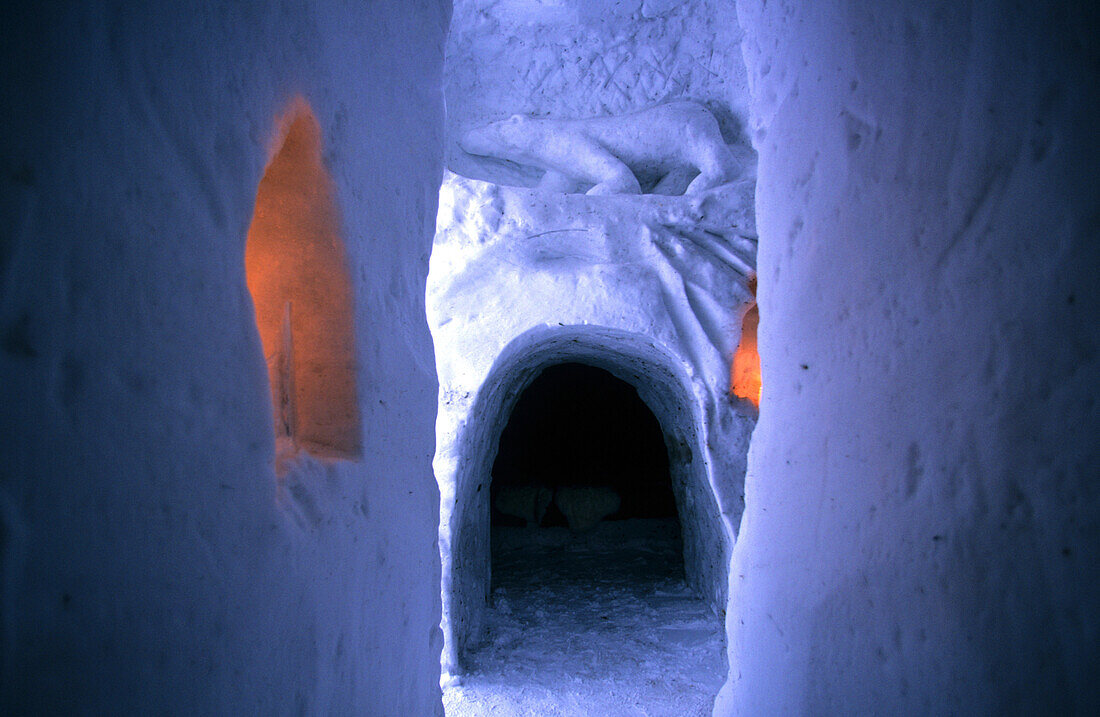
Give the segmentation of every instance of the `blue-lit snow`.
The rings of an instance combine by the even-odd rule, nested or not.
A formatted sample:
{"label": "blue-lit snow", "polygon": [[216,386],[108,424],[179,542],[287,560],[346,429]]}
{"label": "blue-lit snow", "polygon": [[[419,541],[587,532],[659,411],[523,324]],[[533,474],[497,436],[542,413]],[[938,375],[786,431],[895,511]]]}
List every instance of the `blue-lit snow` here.
{"label": "blue-lit snow", "polygon": [[486,613],[486,638],[465,656],[466,675],[443,691],[447,717],[491,715],[527,715],[674,716],[709,715],[715,694],[726,676],[724,624],[686,585],[676,520],[637,519],[602,523],[588,533],[572,534],[565,528],[493,528],[493,600]]}

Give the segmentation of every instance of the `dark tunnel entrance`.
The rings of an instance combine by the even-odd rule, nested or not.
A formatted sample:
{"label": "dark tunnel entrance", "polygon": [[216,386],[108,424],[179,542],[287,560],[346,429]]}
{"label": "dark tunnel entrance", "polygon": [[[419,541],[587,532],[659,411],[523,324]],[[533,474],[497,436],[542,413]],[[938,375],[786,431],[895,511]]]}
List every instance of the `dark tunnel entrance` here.
{"label": "dark tunnel entrance", "polygon": [[520,395],[500,436],[497,455],[492,469],[490,538],[492,594],[532,600],[531,588],[547,590],[534,602],[542,602],[548,612],[555,603],[566,612],[592,595],[652,588],[654,580],[684,581],[683,544],[664,433],[659,422],[633,386],[601,368],[573,362],[547,366]]}
{"label": "dark tunnel entrance", "polygon": [[[604,520],[677,517],[666,446],[660,423],[632,386],[602,369],[579,363],[565,363],[547,367],[521,394],[501,435],[497,455],[492,470],[492,526],[567,526],[589,528],[600,512]],[[569,507],[571,497],[588,505]],[[591,490],[569,494],[562,492],[584,487]],[[565,515],[588,510],[585,516]]]}
{"label": "dark tunnel entrance", "polygon": [[[659,713],[705,713],[726,675],[722,606],[728,553],[702,447],[700,405],[678,360],[646,339],[598,326],[533,330],[514,340],[497,358],[473,401],[464,408],[457,445],[437,454],[436,471],[455,469],[453,500],[446,481],[441,482],[441,551],[443,562],[444,699],[448,714],[475,714],[482,705],[523,704],[523,714],[554,714],[564,693],[600,704],[620,704],[608,695],[629,684],[634,706],[650,705]],[[564,510],[557,499],[569,491],[591,492],[589,501],[575,495]],[[578,525],[578,515],[587,509],[590,525]],[[599,498],[614,495],[613,507]]]}
{"label": "dark tunnel entrance", "polygon": [[464,653],[468,691],[448,693],[455,703],[497,700],[501,694],[523,693],[524,714],[549,714],[556,698],[533,696],[530,675],[555,695],[562,689],[589,694],[597,703],[619,681],[636,686],[635,705],[653,705],[662,714],[681,707],[698,714],[713,698],[725,675],[723,621],[686,582],[683,534],[673,476],[684,469],[684,455],[669,453],[666,431],[634,386],[601,368],[579,363],[556,363],[542,370],[517,398],[500,436],[490,484],[490,586],[480,641]]}

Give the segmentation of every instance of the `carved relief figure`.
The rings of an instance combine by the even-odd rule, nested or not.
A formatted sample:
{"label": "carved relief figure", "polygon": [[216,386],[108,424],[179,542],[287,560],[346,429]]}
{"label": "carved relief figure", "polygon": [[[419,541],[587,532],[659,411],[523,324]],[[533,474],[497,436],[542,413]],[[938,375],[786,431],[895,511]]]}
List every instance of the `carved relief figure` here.
{"label": "carved relief figure", "polygon": [[619,116],[572,120],[540,119],[518,115],[467,132],[458,143],[469,154],[506,160],[545,170],[539,188],[563,192],[577,192],[590,184],[587,194],[639,194],[643,185],[651,185],[653,194],[694,193],[735,180],[741,173],[741,168],[724,142],[714,116],[702,105],[688,101],[678,101]]}

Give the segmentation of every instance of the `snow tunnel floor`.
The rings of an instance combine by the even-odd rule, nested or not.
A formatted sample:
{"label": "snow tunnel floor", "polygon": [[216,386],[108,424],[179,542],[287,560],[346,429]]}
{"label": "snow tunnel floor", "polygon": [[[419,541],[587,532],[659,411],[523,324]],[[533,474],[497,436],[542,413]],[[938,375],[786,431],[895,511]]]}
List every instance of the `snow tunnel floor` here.
{"label": "snow tunnel floor", "polygon": [[666,716],[708,715],[726,674],[724,621],[685,585],[678,525],[676,519],[635,519],[603,522],[588,533],[574,536],[565,528],[493,528],[493,601],[486,614],[487,638],[466,656],[467,671],[459,683],[443,690],[447,717],[491,715],[537,715]]}

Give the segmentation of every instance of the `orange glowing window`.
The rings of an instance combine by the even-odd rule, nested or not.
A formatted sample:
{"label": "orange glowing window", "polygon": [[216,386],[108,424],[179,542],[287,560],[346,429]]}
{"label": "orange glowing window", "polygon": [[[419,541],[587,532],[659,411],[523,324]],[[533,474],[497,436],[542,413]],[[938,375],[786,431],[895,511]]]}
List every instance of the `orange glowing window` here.
{"label": "orange glowing window", "polygon": [[258,328],[268,366],[273,403],[278,457],[282,459],[302,448],[320,457],[345,458],[360,455],[360,422],[357,398],[351,288],[333,182],[322,162],[320,126],[306,103],[298,100],[287,113],[288,124],[282,146],[270,162],[259,185],[245,252],[246,283],[252,296]]}
{"label": "orange glowing window", "polygon": [[[740,398],[751,402],[759,408],[762,387],[759,355],[757,349],[757,329],[759,321],[758,305],[754,302],[744,317],[740,341],[734,356],[731,368],[731,381],[730,392]],[[750,279],[749,286],[755,297],[756,289],[756,280],[755,276]]]}

